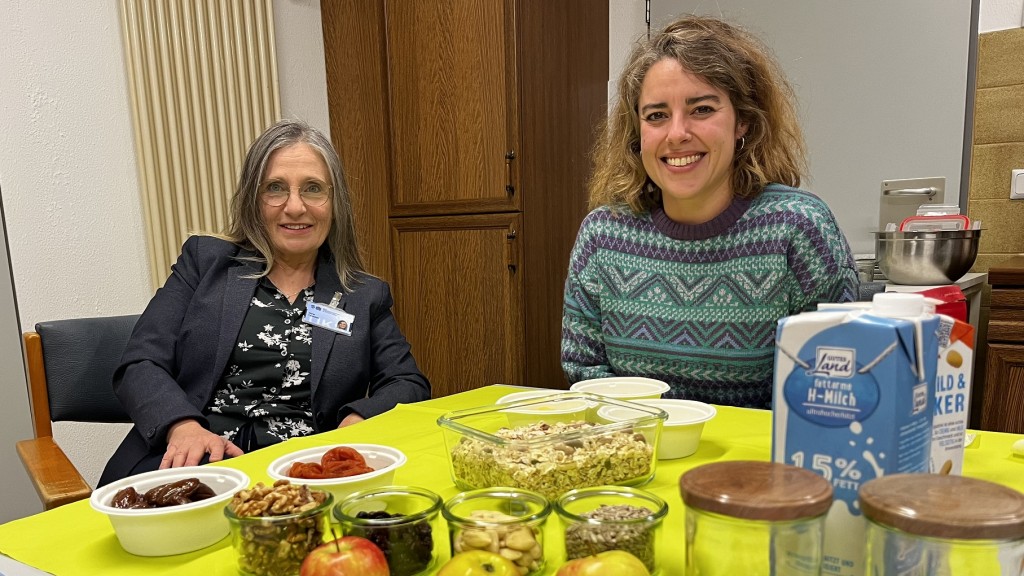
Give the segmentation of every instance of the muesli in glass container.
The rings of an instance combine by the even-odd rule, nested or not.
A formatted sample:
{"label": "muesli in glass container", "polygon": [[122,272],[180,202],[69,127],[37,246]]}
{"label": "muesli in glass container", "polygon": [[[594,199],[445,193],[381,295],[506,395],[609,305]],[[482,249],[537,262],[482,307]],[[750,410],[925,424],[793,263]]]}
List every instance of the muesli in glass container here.
{"label": "muesli in glass container", "polygon": [[[443,430],[453,481],[460,489],[467,490],[497,486],[508,486],[535,491],[552,500],[571,489],[607,485],[640,486],[654,478],[657,446],[666,414],[662,409],[587,393],[569,392],[511,403],[450,412],[440,417],[437,422]],[[579,419],[566,422],[547,422],[538,408],[546,404],[583,400],[589,409],[581,411]],[[635,411],[636,417],[610,422],[597,415],[604,406],[615,406]],[[525,411],[537,414],[535,421],[525,423],[520,419]],[[509,425],[510,414],[518,425]]]}

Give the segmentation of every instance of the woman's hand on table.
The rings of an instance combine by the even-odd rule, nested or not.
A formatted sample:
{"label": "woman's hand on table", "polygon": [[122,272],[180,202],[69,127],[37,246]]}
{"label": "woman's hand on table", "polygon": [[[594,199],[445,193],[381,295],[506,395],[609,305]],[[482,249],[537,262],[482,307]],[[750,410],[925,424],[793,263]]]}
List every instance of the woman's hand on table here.
{"label": "woman's hand on table", "polygon": [[175,423],[170,427],[167,437],[168,447],[160,464],[160,469],[198,465],[208,452],[210,463],[222,460],[226,457],[233,457],[243,455],[243,451],[230,441],[204,428],[195,420],[188,419]]}
{"label": "woman's hand on table", "polygon": [[339,424],[338,428],[342,428],[348,426],[364,421],[363,417],[353,412],[344,417],[340,424]]}

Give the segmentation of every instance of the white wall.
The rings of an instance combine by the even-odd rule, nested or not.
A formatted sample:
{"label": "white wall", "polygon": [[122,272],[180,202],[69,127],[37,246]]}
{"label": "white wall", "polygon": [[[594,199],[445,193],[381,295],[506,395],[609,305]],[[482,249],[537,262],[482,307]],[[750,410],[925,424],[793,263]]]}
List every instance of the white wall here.
{"label": "white wall", "polygon": [[[121,40],[117,0],[66,2],[59,0],[7,0],[0,5],[0,175],[21,330],[29,329],[40,320],[138,312],[144,307],[153,291],[148,284],[145,244]],[[325,131],[329,128],[318,0],[274,0],[283,114],[304,119]],[[58,425],[55,433],[91,482],[98,478],[100,468],[124,432],[121,426]],[[0,456],[8,464],[0,468],[0,522],[41,509],[10,449],[16,439],[5,427]],[[615,79],[632,42],[645,32],[644,0],[610,0],[610,79]],[[1020,27],[1024,0],[981,0],[981,31]],[[3,377],[0,381],[0,419],[24,422],[29,407],[22,383]],[[17,435],[28,437],[32,431],[27,428]]]}
{"label": "white wall", "polygon": [[[135,313],[143,310],[153,292],[148,279],[147,257],[120,26],[118,0],[68,3],[61,0],[8,0],[0,4],[0,99],[0,175],[21,332],[42,320]],[[303,119],[326,131],[329,127],[319,0],[275,0],[274,8],[283,115]],[[96,482],[107,458],[127,430],[127,425],[54,424],[54,435],[91,484]],[[16,432],[4,431],[0,456],[9,464],[0,468],[0,522],[42,510],[13,451],[14,440],[32,435],[27,426]],[[0,420],[18,414],[22,422],[29,409],[23,383],[4,377]]]}
{"label": "white wall", "polygon": [[988,32],[1024,26],[1024,0],[981,0],[979,16],[979,33]]}

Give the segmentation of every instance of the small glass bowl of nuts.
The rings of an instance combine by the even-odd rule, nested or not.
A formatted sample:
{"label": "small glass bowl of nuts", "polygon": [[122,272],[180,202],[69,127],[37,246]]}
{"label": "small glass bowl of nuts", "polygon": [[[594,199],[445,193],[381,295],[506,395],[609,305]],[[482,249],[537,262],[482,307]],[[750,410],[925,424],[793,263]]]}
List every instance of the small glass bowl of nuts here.
{"label": "small glass bowl of nuts", "polygon": [[387,558],[391,576],[412,576],[430,571],[438,555],[435,549],[444,545],[443,538],[435,538],[435,529],[439,522],[439,513],[443,503],[439,495],[423,488],[404,486],[389,486],[360,491],[352,494],[334,507],[333,514],[340,526],[343,534],[366,538],[378,546]]}
{"label": "small glass bowl of nuts", "polygon": [[572,560],[611,550],[622,550],[630,553],[643,562],[651,574],[656,574],[660,566],[657,560],[657,552],[663,521],[668,512],[668,504],[659,497],[649,492],[631,487],[611,486],[600,486],[569,491],[556,500],[554,508],[564,530],[565,560]]}
{"label": "small glass bowl of nuts", "polygon": [[333,496],[327,491],[310,490],[306,485],[293,484],[286,480],[278,480],[270,487],[258,482],[254,487],[238,491],[223,511],[230,524],[232,543],[238,557],[239,573],[248,576],[271,576],[298,575],[301,563],[307,554],[322,543],[328,530],[330,510],[333,504]]}
{"label": "small glass bowl of nuts", "polygon": [[538,493],[526,490],[506,487],[498,487],[463,492],[448,500],[443,507],[442,513],[448,524],[452,555],[469,550],[487,550],[499,554],[512,561],[523,576],[542,573],[545,564],[544,557],[543,526],[551,511],[551,505],[545,497]]}

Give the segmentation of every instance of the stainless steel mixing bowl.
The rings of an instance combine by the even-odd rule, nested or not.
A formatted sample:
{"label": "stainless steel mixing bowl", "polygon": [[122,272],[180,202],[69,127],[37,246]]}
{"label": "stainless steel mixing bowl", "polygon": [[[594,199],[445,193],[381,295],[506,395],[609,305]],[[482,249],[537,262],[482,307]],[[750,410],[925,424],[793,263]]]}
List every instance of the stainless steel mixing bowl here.
{"label": "stainless steel mixing bowl", "polygon": [[876,257],[880,268],[890,282],[907,285],[937,285],[954,283],[970,270],[977,256],[981,230],[950,230],[948,231],[876,232]]}

